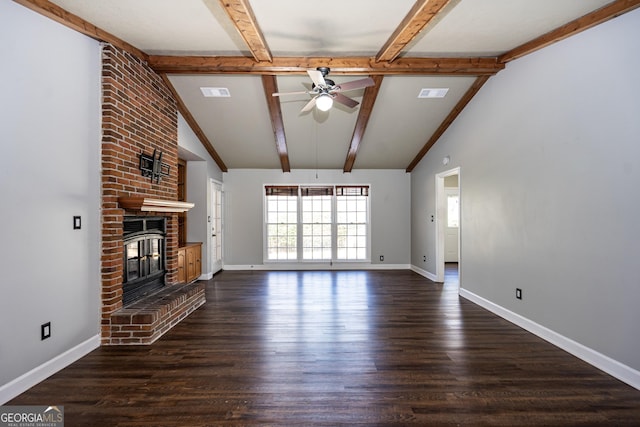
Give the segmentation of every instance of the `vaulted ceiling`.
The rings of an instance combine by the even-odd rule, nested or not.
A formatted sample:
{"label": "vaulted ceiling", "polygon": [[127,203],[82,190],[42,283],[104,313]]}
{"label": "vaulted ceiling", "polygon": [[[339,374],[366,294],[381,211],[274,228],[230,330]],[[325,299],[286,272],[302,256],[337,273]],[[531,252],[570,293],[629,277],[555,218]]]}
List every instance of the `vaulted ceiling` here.
{"label": "vaulted ceiling", "polygon": [[[511,61],[640,6],[640,0],[326,0],[319,2],[288,0],[14,0],[91,37],[110,42],[146,60],[161,75],[178,99],[180,111],[220,168],[309,169],[413,169],[483,85]],[[330,67],[330,77],[338,85],[368,76],[374,78],[374,86],[342,93],[360,102],[354,109],[335,103],[329,111],[300,111],[311,100],[308,94],[273,97],[271,93],[309,91],[311,82],[306,70],[322,66]],[[448,89],[444,98],[417,98],[422,89]],[[204,97],[201,88],[225,88],[229,97]],[[558,64],[549,64],[550,73]]]}

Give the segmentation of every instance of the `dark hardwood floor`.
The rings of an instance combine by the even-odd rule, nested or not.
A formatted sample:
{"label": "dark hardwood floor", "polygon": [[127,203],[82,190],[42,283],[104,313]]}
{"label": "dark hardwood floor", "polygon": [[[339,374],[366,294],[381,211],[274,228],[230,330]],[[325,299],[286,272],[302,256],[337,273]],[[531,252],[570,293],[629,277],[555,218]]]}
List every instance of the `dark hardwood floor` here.
{"label": "dark hardwood floor", "polygon": [[301,425],[408,425],[575,426],[579,425],[640,426],[640,392],[457,295],[457,269],[449,267],[445,284],[435,284],[410,271],[276,272],[222,272],[207,283],[207,303],[150,347],[101,347],[8,403],[12,405],[64,405],[66,426],[181,426],[252,425],[284,426]]}

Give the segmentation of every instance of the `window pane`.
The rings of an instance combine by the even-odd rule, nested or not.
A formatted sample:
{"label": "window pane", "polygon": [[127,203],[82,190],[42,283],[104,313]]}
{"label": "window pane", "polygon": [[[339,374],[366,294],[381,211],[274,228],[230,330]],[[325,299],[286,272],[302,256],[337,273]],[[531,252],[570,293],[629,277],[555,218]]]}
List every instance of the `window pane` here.
{"label": "window pane", "polygon": [[357,253],[356,249],[349,247],[351,248],[347,248],[347,258],[350,259],[357,259]]}
{"label": "window pane", "polygon": [[447,209],[448,207],[447,217],[448,227],[453,228],[459,228],[459,195],[448,195],[447,200]]}
{"label": "window pane", "polygon": [[287,223],[289,217],[287,212],[279,212],[277,213],[276,214],[276,222],[279,223]]}

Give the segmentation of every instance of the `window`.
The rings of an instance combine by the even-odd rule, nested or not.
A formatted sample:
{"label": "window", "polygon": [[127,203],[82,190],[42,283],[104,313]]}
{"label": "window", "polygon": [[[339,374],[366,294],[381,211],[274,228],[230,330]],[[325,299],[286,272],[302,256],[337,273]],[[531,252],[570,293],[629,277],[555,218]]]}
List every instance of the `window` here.
{"label": "window", "polygon": [[347,260],[364,260],[367,258],[368,214],[368,187],[343,187],[336,187],[336,201],[337,205],[336,209],[337,241],[337,258]]}
{"label": "window", "polygon": [[459,194],[449,194],[447,197],[447,226],[450,228],[459,228]]}
{"label": "window", "polygon": [[293,260],[297,259],[297,225],[298,221],[297,214],[298,210],[297,199],[298,187],[266,187],[266,212],[268,260]]}
{"label": "window", "polygon": [[301,189],[302,211],[302,216],[303,260],[332,260],[332,203],[333,187],[307,187]]}
{"label": "window", "polygon": [[265,233],[266,261],[366,261],[369,257],[369,186],[265,186]]}

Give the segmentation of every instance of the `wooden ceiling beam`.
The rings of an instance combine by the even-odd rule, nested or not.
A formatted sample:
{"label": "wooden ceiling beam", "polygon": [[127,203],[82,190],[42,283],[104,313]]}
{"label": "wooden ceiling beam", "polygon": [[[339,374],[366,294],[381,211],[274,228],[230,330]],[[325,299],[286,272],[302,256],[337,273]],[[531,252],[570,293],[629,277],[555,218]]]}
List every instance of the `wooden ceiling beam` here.
{"label": "wooden ceiling beam", "polygon": [[258,24],[248,0],[220,0],[221,5],[228,15],[242,38],[245,42],[255,60],[259,62],[264,61],[268,62],[272,61],[272,55],[268,47],[263,34]]}
{"label": "wooden ceiling beam", "polygon": [[368,123],[383,79],[383,75],[376,75],[371,77],[374,81],[374,85],[366,88],[363,97],[354,131],[343,169],[343,172],[348,173],[352,171],[358,151],[360,147]]}
{"label": "wooden ceiling beam", "polygon": [[275,75],[262,75],[262,81],[275,139],[276,149],[280,160],[281,166],[283,172],[290,172],[290,166],[287,147],[280,101],[271,94],[278,92],[277,80]]}
{"label": "wooden ceiling beam", "polygon": [[400,58],[392,62],[382,61],[378,62],[372,57],[276,57],[270,62],[262,61],[257,63],[251,58],[237,56],[233,57],[221,56],[149,56],[149,64],[156,72],[173,74],[306,74],[307,69],[314,69],[320,66],[330,67],[332,75],[348,74],[357,75],[493,75],[504,69],[504,64],[498,62],[497,58],[479,57],[433,58]]}
{"label": "wooden ceiling beam", "polygon": [[376,61],[383,61],[392,62],[418,35],[452,0],[418,0],[403,20],[383,46],[376,56]]}
{"label": "wooden ceiling beam", "polygon": [[504,54],[498,58],[500,63],[506,63],[514,60],[581,32],[635,9],[640,7],[640,0],[617,0],[608,4],[603,7],[559,27],[543,35],[521,45]]}
{"label": "wooden ceiling beam", "polygon": [[223,173],[229,171],[222,159],[218,154],[211,143],[206,136],[204,132],[200,127],[195,119],[189,111],[166,74],[159,74],[164,82],[173,95],[176,100],[178,110],[182,115],[193,131],[196,136]]}
{"label": "wooden ceiling beam", "polygon": [[472,85],[458,102],[449,114],[419,152],[406,169],[406,172],[411,172],[449,127],[481,88],[488,80],[491,76],[479,76]]}
{"label": "wooden ceiling beam", "polygon": [[17,3],[45,16],[78,32],[96,40],[110,43],[115,46],[128,52],[144,61],[148,61],[148,55],[144,52],[115,36],[88,22],[76,15],[69,12],[55,4],[47,0],[13,0]]}

